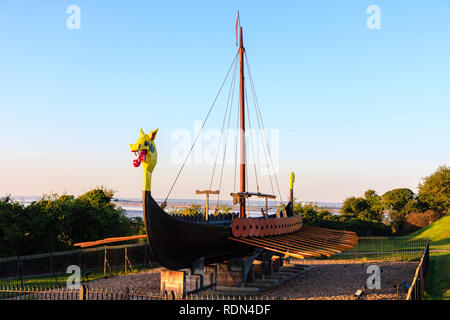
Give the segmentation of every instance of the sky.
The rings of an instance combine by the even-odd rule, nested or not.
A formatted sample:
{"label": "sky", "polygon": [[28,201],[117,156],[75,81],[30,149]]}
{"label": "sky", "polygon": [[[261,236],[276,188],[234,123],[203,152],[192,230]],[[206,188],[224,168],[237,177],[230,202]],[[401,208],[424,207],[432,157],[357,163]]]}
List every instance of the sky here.
{"label": "sky", "polygon": [[[129,144],[136,142],[140,127],[146,132],[159,128],[157,136],[158,162],[153,175],[152,192],[155,198],[165,198],[181,166],[172,156],[181,144],[190,145],[195,135],[195,128],[205,117],[237,52],[235,26],[237,10],[244,33],[244,43],[262,115],[277,165],[277,180],[285,201],[289,193],[289,173],[296,172],[295,198],[307,201],[339,202],[350,196],[360,196],[369,188],[381,194],[394,188],[406,187],[416,192],[419,181],[450,161],[450,58],[450,0],[420,1],[261,1],[105,1],[63,0],[43,1],[0,0],[0,195],[27,196],[55,193],[80,194],[100,185],[116,190],[118,197],[141,197],[142,169],[133,167]],[[196,198],[195,190],[209,188],[213,164],[193,161],[185,166],[170,196],[176,198]],[[220,130],[228,90],[226,85],[205,128]],[[225,196],[233,190],[234,165],[226,163],[221,191]],[[268,176],[260,177],[260,192],[272,193]],[[379,8],[377,28],[373,28],[373,11],[366,12],[372,4]],[[72,4],[79,8],[79,20],[74,20],[74,11],[66,11]],[[208,137],[200,136],[201,151],[208,147]],[[177,140],[177,132],[187,132],[189,140]],[[255,183],[249,181],[249,188],[256,189]]]}

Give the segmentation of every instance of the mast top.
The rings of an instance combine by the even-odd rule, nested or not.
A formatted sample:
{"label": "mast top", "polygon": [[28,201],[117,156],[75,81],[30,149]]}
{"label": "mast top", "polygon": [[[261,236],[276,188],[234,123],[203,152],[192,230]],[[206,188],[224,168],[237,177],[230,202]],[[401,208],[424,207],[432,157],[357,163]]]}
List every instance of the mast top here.
{"label": "mast top", "polygon": [[[239,52],[240,68],[240,136],[241,146],[240,151],[241,155],[240,174],[240,193],[241,195],[245,194],[246,190],[246,153],[245,130],[245,104],[244,93],[245,95],[244,86],[244,56],[245,50],[243,44],[243,35],[242,28],[240,25],[240,44],[238,52]],[[246,204],[245,197],[240,197],[240,203],[239,218],[246,218]]]}
{"label": "mast top", "polygon": [[241,50],[245,51],[245,49],[243,45],[243,35],[242,26],[240,26],[240,45],[239,50]]}
{"label": "mast top", "polygon": [[236,46],[238,46],[238,25],[239,27],[239,52],[241,52],[241,49],[244,53],[245,51],[243,44],[243,34],[242,27],[240,24],[240,22],[239,11],[237,12],[236,25]]}

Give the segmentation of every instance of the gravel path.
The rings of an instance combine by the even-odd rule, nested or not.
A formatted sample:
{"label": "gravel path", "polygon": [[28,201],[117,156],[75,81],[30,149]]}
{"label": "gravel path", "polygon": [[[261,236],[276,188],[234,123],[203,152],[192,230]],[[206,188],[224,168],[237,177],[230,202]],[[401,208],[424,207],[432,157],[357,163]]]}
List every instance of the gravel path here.
{"label": "gravel path", "polygon": [[128,287],[130,291],[136,294],[144,294],[150,291],[160,291],[160,273],[163,268],[160,267],[144,271],[111,277],[110,278],[94,280],[89,282],[89,287],[97,288],[102,289],[108,289],[123,290]]}
{"label": "gravel path", "polygon": [[[354,300],[356,291],[364,285],[371,274],[367,274],[367,266],[372,265],[378,265],[381,269],[381,290],[366,290],[366,294],[361,297],[362,300],[399,299],[405,299],[407,291],[404,287],[400,285],[400,292],[398,296],[396,286],[404,281],[411,283],[417,266],[417,262],[399,262],[348,260],[295,260],[291,263],[315,266],[299,276],[276,287],[262,291],[256,295],[281,298],[325,300]],[[105,279],[95,280],[89,283],[90,287],[121,289],[129,287],[132,292],[139,294],[160,289],[160,272],[162,268],[157,268],[137,273],[117,276]]]}
{"label": "gravel path", "polygon": [[372,273],[368,274],[367,269],[369,265],[378,265],[381,269],[381,289],[366,290],[366,294],[361,297],[361,300],[382,300],[387,299],[392,300],[405,299],[407,292],[404,286],[400,286],[399,295],[397,295],[397,284],[401,284],[404,281],[411,283],[417,266],[417,262],[401,262],[347,260],[295,260],[293,264],[301,264],[315,266],[287,283],[260,293],[260,295],[264,295],[276,297],[287,297],[296,299],[333,300],[356,300],[354,293],[366,283],[367,279]]}

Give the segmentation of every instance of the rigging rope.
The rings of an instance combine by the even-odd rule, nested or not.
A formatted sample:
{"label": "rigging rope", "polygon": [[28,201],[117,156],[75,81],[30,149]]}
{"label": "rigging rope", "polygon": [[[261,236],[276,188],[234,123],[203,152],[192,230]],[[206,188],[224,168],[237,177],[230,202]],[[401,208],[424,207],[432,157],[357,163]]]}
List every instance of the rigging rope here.
{"label": "rigging rope", "polygon": [[236,179],[237,173],[236,175],[237,165],[238,146],[239,129],[240,111],[238,107],[237,110],[237,114],[236,131],[235,150],[235,157],[234,178],[233,189],[233,193],[236,193]]}
{"label": "rigging rope", "polygon": [[[277,176],[276,176],[272,158],[270,150],[265,132],[264,124],[262,118],[259,106],[259,103],[256,94],[256,90],[255,90],[250,68],[246,52],[244,52],[245,58],[246,63],[250,80],[251,87],[254,100],[255,109],[257,114],[258,123],[262,129],[268,152],[270,161],[272,165],[272,169],[274,174],[274,177],[280,198],[280,201],[283,202],[278,182]],[[268,166],[269,172],[269,178],[270,176],[270,170]]]}
{"label": "rigging rope", "polygon": [[[220,191],[222,183],[223,173],[224,166],[225,162],[226,151],[229,133],[230,123],[233,105],[234,96],[232,93],[231,100],[231,104],[230,111],[228,116],[227,131],[225,140],[223,157],[222,162],[221,173],[219,183],[219,192],[217,200],[216,208],[218,207],[220,199]],[[233,86],[233,93],[235,87],[236,81],[234,81]],[[236,64],[236,71],[237,69],[237,62]]]}
{"label": "rigging rope", "polygon": [[[234,66],[233,76],[230,85],[230,90],[228,94],[227,104],[221,127],[220,140],[216,155],[210,183],[210,190],[212,187],[219,153],[222,142],[223,132],[227,116],[228,115],[226,138],[225,139],[223,157],[219,183],[219,192],[216,207],[217,212],[220,199],[220,189],[222,184],[223,172],[225,160],[233,104],[237,70],[237,53],[234,58],[232,63],[207,114],[181,167],[177,174],[173,183],[163,203],[164,207],[167,203],[167,201],[186,163],[189,158],[196,143],[208,119],[227,80],[231,70]],[[270,167],[273,173],[277,189],[281,202],[283,202],[273,161],[269,146],[255,89],[246,52],[244,55],[250,81],[250,85],[258,126],[261,132],[261,142],[268,171],[268,175],[273,195],[275,194]],[[247,114],[250,132],[250,137],[252,148],[252,154],[254,162],[254,170],[258,194],[260,188],[257,171],[253,137],[249,107],[247,107]],[[239,108],[237,108],[237,124],[235,148],[235,162],[234,173],[233,192],[236,193],[236,178],[238,147],[238,141],[240,129],[239,123],[240,119],[240,115]],[[249,106],[246,87],[244,85],[244,93],[247,106]],[[245,183],[248,191],[248,176],[247,174]],[[246,152],[244,161],[248,161]],[[276,198],[275,201],[275,206],[278,206]]]}
{"label": "rigging rope", "polygon": [[[266,151],[264,148],[264,144],[262,140],[262,134],[261,137],[261,145],[263,148],[263,150],[266,162],[266,165],[269,172],[268,176],[272,192],[272,194],[275,194],[270,171],[270,166],[267,159]],[[258,118],[257,117],[258,123],[258,125],[261,132],[261,126]],[[253,92],[252,91],[254,105],[255,104],[255,100]],[[275,207],[277,207],[277,203],[276,199],[274,199],[275,205]],[[256,107],[255,109],[255,114],[256,112]],[[248,102],[247,105],[249,105]],[[259,193],[259,190],[258,191]]]}
{"label": "rigging rope", "polygon": [[[260,190],[259,188],[259,184],[257,172],[256,163],[256,159],[254,149],[253,135],[252,131],[250,114],[249,109],[249,107],[247,107],[247,114],[249,126],[250,136],[251,147],[254,165],[254,171],[256,183],[257,190],[258,194]],[[245,89],[245,98],[247,106],[249,106],[247,95],[247,90]],[[245,86],[243,87],[246,88]]]}
{"label": "rigging rope", "polygon": [[215,104],[220,93],[233,66],[234,65],[238,55],[236,52],[236,54],[231,65],[230,66],[217,94],[212,104],[204,121],[203,122],[201,127],[186,157],[168,193],[163,203],[163,204],[167,204],[167,200],[181,173],[194,147],[196,142],[199,137],[202,130]]}
{"label": "rigging rope", "polygon": [[[211,179],[209,187],[210,191],[212,188],[213,180],[214,178],[215,170],[220,149],[222,142],[223,132],[228,112],[228,109],[230,105],[230,95],[232,95],[232,92],[234,88],[235,78],[235,77],[237,70],[237,63],[235,63],[235,67],[233,73],[232,80],[230,83],[230,89],[228,94],[228,98],[225,112],[222,124],[218,147],[214,163]],[[225,142],[225,149],[226,147],[226,140]],[[230,113],[231,115],[231,111],[230,109]],[[219,190],[220,192],[220,188],[219,186]]]}

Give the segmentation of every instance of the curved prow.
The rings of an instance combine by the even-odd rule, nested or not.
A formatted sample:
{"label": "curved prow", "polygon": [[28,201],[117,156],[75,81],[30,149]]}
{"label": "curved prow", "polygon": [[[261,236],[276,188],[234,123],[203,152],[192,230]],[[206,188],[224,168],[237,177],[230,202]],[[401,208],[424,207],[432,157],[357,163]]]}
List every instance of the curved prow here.
{"label": "curved prow", "polygon": [[293,188],[295,180],[295,176],[294,172],[291,172],[290,177],[290,200],[292,204],[293,205],[294,205]]}
{"label": "curved prow", "polygon": [[152,173],[156,165],[157,161],[157,154],[155,142],[154,142],[158,129],[153,130],[149,134],[145,134],[141,127],[139,134],[139,137],[135,144],[130,144],[130,150],[136,154],[139,157],[132,162],[135,167],[139,167],[142,162],[143,172],[143,191],[151,191],[151,185]]}
{"label": "curved prow", "polygon": [[290,200],[288,203],[285,207],[286,215],[289,217],[295,216],[294,207],[293,189],[293,185],[295,180],[295,175],[292,171],[291,173],[290,178]]}

